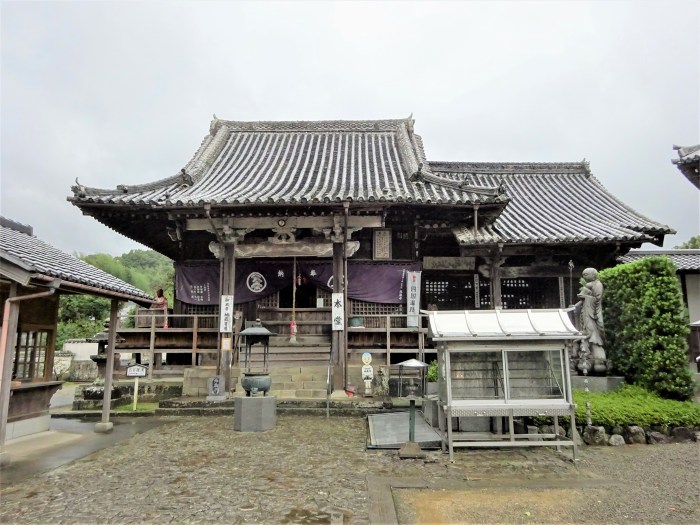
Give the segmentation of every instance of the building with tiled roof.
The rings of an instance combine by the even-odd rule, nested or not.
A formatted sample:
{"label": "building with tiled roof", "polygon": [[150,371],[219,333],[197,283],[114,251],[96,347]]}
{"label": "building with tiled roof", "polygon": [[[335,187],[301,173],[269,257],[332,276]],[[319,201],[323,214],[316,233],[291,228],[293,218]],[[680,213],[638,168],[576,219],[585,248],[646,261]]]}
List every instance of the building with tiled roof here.
{"label": "building with tiled roof", "polygon": [[32,227],[0,216],[0,305],[3,315],[0,355],[6,356],[0,367],[2,378],[0,385],[0,466],[10,461],[2,449],[5,440],[47,430],[49,426],[49,404],[51,397],[63,382],[55,380],[53,364],[57,331],[59,296],[63,294],[86,294],[112,299],[112,319],[116,322],[116,315],[119,301],[130,301],[149,306],[154,300],[149,294],[52,246],[34,235]]}
{"label": "building with tiled roof", "polygon": [[143,304],[149,304],[154,300],[149,294],[73,256],[62,251],[33,235],[32,226],[22,225],[0,216],[0,276],[7,278],[11,276],[25,286],[45,284],[55,279],[61,279],[61,291],[101,296],[139,302]]}
{"label": "building with tiled roof", "polygon": [[[581,270],[590,266],[601,268],[614,265],[616,257],[647,242],[661,246],[672,229],[638,213],[609,193],[592,173],[588,163],[440,162],[428,160],[412,118],[391,120],[283,122],[243,122],[214,119],[201,145],[179,173],[158,180],[100,190],[76,182],[70,202],[97,220],[128,237],[172,258],[176,263],[176,311],[218,311],[219,267],[224,267],[224,291],[233,296],[246,319],[285,318],[287,310],[308,309],[330,321],[329,293],[347,291],[346,317],[360,315],[405,314],[410,308],[433,306],[441,309],[562,307],[572,300]],[[391,284],[386,268],[395,268],[401,277],[405,271],[422,271],[418,305],[407,305],[404,279]],[[344,341],[333,331],[334,356]],[[297,276],[302,286],[293,287],[287,273]],[[344,288],[344,269],[347,265],[348,283]]]}
{"label": "building with tiled roof", "polygon": [[673,149],[677,151],[679,159],[672,159],[672,161],[686,178],[700,190],[700,144],[697,145],[684,147],[674,145]]}

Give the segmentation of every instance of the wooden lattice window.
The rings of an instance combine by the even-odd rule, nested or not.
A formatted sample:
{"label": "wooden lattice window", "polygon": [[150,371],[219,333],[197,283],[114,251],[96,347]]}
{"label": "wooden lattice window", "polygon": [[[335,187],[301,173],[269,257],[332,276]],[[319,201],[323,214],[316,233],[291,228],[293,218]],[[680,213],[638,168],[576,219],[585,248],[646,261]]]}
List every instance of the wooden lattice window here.
{"label": "wooden lattice window", "polygon": [[46,363],[51,339],[52,331],[43,329],[33,330],[22,330],[19,334],[18,342],[15,351],[13,366],[13,379],[21,380],[46,379]]}
{"label": "wooden lattice window", "polygon": [[440,273],[434,272],[429,273],[425,272],[423,290],[424,298],[423,303],[430,309],[433,305],[439,310],[465,310],[477,308],[481,305],[477,302],[477,297],[483,297],[483,292],[479,294],[475,294],[475,279],[474,274],[454,274],[443,272]]}
{"label": "wooden lattice window", "polygon": [[502,297],[504,309],[552,308],[559,308],[561,303],[560,279],[556,278],[513,278],[513,279],[502,279]]}
{"label": "wooden lattice window", "polygon": [[[405,315],[406,311],[406,304],[374,303],[350,299],[349,306],[350,316],[360,316],[364,317],[364,326],[368,328],[376,328],[385,327],[384,317],[372,317],[375,316],[398,315]],[[405,317],[391,318],[391,323],[392,327],[406,327],[406,321]]]}
{"label": "wooden lattice window", "polygon": [[257,304],[258,308],[279,308],[279,291],[263,298],[257,300]]}
{"label": "wooden lattice window", "polygon": [[324,307],[331,307],[331,300],[332,296],[331,292],[324,289],[320,287],[316,287],[316,296],[317,300],[319,299],[323,299],[323,303]]}

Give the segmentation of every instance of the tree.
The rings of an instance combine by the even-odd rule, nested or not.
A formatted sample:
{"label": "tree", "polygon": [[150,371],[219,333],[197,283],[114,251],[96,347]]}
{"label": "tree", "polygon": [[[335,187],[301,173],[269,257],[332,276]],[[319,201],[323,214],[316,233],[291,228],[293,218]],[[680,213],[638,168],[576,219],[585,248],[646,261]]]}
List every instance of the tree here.
{"label": "tree", "polygon": [[[158,288],[162,288],[171,305],[173,294],[174,268],[170,259],[152,250],[132,250],[127,253],[117,257],[106,254],[77,255],[80,259],[142,290],[154,294]],[[63,295],[59,303],[59,320],[56,346],[60,349],[66,340],[89,337],[102,330],[104,321],[109,316],[109,300],[87,295]]]}
{"label": "tree", "polygon": [[681,291],[676,275],[676,268],[668,257],[652,256],[604,270],[598,275],[605,287],[604,315],[606,324],[607,352],[612,361],[614,370],[624,375],[627,382],[641,386],[666,398],[682,400],[690,399],[694,392],[694,386],[687,360],[687,341],[688,329],[684,315]]}
{"label": "tree", "polygon": [[700,235],[698,235],[691,237],[690,240],[675,247],[675,248],[682,249],[700,249]]}

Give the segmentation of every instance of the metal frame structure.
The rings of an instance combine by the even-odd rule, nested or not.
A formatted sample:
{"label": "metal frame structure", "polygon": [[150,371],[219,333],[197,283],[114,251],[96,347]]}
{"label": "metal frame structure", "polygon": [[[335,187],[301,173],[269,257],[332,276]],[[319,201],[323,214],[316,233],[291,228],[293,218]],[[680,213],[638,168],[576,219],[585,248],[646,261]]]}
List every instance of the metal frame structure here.
{"label": "metal frame structure", "polygon": [[[582,337],[570,321],[565,310],[484,310],[478,311],[424,311],[430,321],[430,335],[437,344],[439,369],[438,402],[438,421],[443,451],[447,451],[452,461],[455,447],[521,447],[554,446],[559,450],[561,446],[572,446],[574,460],[576,456],[576,437],[566,438],[559,435],[559,416],[569,416],[575,421],[575,405],[572,398],[568,351],[571,341]],[[523,416],[550,416],[554,418],[554,432],[550,434],[516,434],[514,418]],[[496,432],[457,432],[453,430],[452,417],[490,417]],[[488,380],[489,371],[474,365],[478,358],[491,369],[494,396],[483,395],[483,383]],[[468,395],[468,381],[480,382],[481,395]],[[550,393],[532,394],[536,389],[545,389]],[[503,428],[503,418],[507,418],[507,429]],[[535,377],[531,374],[543,372],[544,376]],[[519,377],[515,375],[518,370],[526,374]],[[516,389],[521,387],[523,394],[517,395]],[[538,358],[534,353],[541,353],[544,360]],[[530,368],[524,369],[522,363],[527,363]],[[573,424],[572,432],[577,432]]]}

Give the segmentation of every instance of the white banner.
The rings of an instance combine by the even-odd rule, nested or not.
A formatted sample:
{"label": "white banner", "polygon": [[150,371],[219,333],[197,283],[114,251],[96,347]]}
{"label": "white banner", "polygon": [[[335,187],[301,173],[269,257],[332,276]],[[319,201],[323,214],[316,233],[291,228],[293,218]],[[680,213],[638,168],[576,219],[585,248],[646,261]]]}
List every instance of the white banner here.
{"label": "white banner", "polygon": [[233,332],[234,311],[234,299],[233,295],[222,295],[220,305],[220,333],[229,333]]}
{"label": "white banner", "polygon": [[421,271],[407,271],[407,327],[419,327],[420,323],[419,318],[420,301],[421,279]]}
{"label": "white banner", "polygon": [[332,293],[332,331],[343,331],[345,327],[344,297],[344,293]]}

